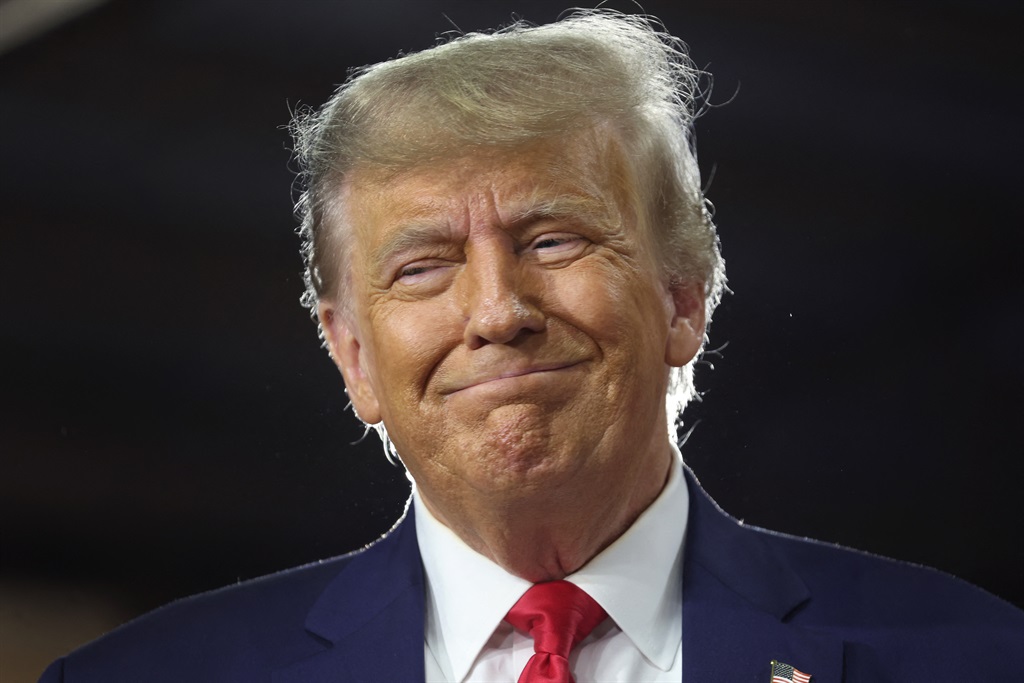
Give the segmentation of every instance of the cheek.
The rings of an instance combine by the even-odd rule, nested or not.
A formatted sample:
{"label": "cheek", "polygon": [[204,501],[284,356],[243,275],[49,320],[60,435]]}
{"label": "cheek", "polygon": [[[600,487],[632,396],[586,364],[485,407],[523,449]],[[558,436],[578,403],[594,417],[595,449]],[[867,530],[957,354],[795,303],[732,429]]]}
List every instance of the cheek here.
{"label": "cheek", "polygon": [[[668,320],[665,304],[659,296],[657,286],[633,271],[615,263],[602,262],[588,264],[580,263],[575,272],[555,273],[554,281],[547,283],[547,290],[552,296],[552,305],[558,308],[565,319],[599,343],[603,342],[635,353],[648,346],[661,356],[668,327]],[[614,350],[606,347],[606,353]]]}
{"label": "cheek", "polygon": [[407,303],[379,311],[370,319],[379,361],[376,365],[379,383],[386,403],[398,401],[404,402],[418,400],[422,397],[428,379],[457,336],[457,327],[443,307],[427,302]]}

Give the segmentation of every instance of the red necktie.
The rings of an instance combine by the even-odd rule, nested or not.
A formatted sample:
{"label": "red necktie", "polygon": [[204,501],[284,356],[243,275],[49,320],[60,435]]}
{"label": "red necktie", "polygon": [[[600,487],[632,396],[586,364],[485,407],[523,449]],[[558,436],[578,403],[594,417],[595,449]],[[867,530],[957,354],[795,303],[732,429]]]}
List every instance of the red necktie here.
{"label": "red necktie", "polygon": [[575,683],[568,664],[569,652],[608,616],[606,612],[586,592],[566,580],[534,584],[507,613],[506,621],[518,629],[529,633],[533,637],[535,653],[528,662],[519,679],[519,683]]}

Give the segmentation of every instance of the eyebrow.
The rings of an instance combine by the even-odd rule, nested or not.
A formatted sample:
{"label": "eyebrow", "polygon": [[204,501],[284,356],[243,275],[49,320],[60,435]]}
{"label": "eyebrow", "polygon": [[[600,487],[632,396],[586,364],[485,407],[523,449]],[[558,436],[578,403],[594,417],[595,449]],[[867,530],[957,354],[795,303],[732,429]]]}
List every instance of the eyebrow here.
{"label": "eyebrow", "polygon": [[[606,202],[589,195],[562,194],[542,199],[530,199],[514,202],[504,226],[508,230],[516,230],[545,219],[566,220],[570,219],[599,222],[610,221],[609,207]],[[433,221],[428,218],[413,221],[395,229],[392,236],[373,251],[371,258],[371,266],[375,272],[381,272],[401,254],[427,247],[448,244],[452,238],[451,229],[446,220],[440,219]]]}
{"label": "eyebrow", "polygon": [[375,272],[379,272],[385,269],[397,256],[406,252],[426,247],[448,243],[451,239],[451,231],[445,221],[430,222],[418,221],[396,229],[391,237],[373,251],[371,258],[371,265]]}
{"label": "eyebrow", "polygon": [[509,211],[508,228],[513,229],[545,219],[578,219],[600,222],[609,220],[610,214],[607,202],[589,195],[563,194],[541,199],[536,199],[518,202],[523,207]]}

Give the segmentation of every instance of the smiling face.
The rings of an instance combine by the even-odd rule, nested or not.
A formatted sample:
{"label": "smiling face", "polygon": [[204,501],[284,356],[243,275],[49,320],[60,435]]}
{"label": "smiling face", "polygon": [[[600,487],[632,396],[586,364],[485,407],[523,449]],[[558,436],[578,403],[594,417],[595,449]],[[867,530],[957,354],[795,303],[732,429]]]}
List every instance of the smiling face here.
{"label": "smiling face", "polygon": [[349,234],[349,305],[345,310],[325,299],[319,309],[332,355],[342,370],[353,406],[365,422],[382,421],[427,504],[448,525],[482,500],[501,508],[525,500],[572,500],[574,505],[628,505],[642,497],[648,505],[664,481],[670,451],[666,431],[665,396],[669,368],[692,360],[703,338],[703,288],[701,283],[684,284],[670,291],[663,282],[654,249],[628,205],[622,179],[627,177],[617,146],[577,143],[538,143],[522,150],[478,155],[389,176],[356,172],[342,190]]}

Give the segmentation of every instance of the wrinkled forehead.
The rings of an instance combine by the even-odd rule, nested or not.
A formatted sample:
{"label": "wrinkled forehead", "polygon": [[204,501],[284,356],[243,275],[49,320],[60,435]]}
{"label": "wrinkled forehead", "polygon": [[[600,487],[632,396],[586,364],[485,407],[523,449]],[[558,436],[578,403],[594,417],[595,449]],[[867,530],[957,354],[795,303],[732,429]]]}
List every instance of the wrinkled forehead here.
{"label": "wrinkled forehead", "polygon": [[571,137],[542,140],[513,148],[483,148],[467,150],[449,159],[428,161],[405,169],[373,167],[358,168],[348,174],[338,194],[343,211],[337,229],[348,232],[350,253],[368,254],[393,231],[414,226],[459,228],[459,221],[488,220],[501,225],[510,225],[535,215],[578,218],[615,224],[635,223],[633,182],[619,144],[613,138],[577,135]]}

